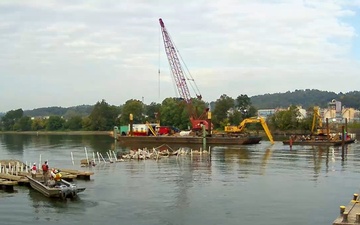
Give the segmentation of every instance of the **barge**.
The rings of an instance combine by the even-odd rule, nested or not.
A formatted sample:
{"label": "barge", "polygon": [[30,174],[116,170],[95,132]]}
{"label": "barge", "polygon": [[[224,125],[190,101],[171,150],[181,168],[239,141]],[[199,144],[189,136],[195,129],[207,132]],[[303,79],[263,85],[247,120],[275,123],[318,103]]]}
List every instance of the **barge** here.
{"label": "barge", "polygon": [[236,137],[226,136],[213,136],[204,138],[196,136],[125,136],[117,135],[117,141],[121,144],[128,144],[130,145],[143,143],[150,144],[157,144],[155,145],[163,144],[171,144],[194,145],[201,145],[205,141],[209,145],[216,146],[216,145],[220,146],[229,145],[242,145],[259,144],[262,138],[259,136]]}
{"label": "barge", "polygon": [[292,141],[288,140],[284,140],[283,143],[285,145],[302,145],[321,146],[340,146],[344,143],[345,144],[350,144],[355,142],[355,139],[347,139],[349,140],[344,140],[344,142],[341,140],[296,140]]}

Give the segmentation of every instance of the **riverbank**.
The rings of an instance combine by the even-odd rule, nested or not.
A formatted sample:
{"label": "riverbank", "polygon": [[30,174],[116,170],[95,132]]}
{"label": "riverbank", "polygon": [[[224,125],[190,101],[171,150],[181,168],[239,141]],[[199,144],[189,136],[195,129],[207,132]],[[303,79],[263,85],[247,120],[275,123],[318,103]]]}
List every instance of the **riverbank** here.
{"label": "riverbank", "polygon": [[111,131],[0,131],[0,134],[21,134],[38,135],[111,135]]}

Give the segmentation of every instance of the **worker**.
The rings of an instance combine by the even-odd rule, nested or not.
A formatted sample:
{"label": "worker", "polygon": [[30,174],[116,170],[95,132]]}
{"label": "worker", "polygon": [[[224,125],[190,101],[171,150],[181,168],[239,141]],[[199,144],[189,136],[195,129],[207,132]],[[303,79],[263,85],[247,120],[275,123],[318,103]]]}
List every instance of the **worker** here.
{"label": "worker", "polygon": [[51,171],[51,174],[55,182],[55,186],[60,186],[61,184],[61,178],[62,176],[59,170],[54,169],[54,170]]}
{"label": "worker", "polygon": [[292,150],[293,141],[293,137],[291,134],[289,141],[290,150]]}
{"label": "worker", "polygon": [[49,177],[48,170],[49,170],[48,163],[46,160],[42,166],[43,176],[44,184],[47,184],[48,182]]}
{"label": "worker", "polygon": [[31,169],[31,174],[32,178],[36,178],[37,169],[36,164],[37,163],[33,163],[33,165]]}

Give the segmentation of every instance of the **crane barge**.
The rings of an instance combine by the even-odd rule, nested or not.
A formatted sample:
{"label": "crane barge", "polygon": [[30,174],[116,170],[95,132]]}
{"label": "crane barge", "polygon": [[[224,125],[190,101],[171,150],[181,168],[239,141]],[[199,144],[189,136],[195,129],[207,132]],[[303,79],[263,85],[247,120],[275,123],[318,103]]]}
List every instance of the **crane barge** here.
{"label": "crane barge", "polygon": [[[168,32],[162,19],[159,19],[166,54],[174,81],[181,99],[183,99],[186,104],[189,115],[189,119],[191,124],[191,130],[198,134],[204,126],[207,131],[211,130],[212,123],[207,120],[207,115],[210,109],[205,108],[199,116],[193,106],[193,98],[191,97],[189,88],[186,81],[194,81],[185,76],[185,72],[181,63],[174,44]],[[194,145],[200,145],[204,143],[204,138],[200,136],[159,135],[153,132],[146,136],[135,136],[129,132],[125,135],[115,134],[117,139],[121,145],[128,145],[140,147],[155,147],[161,144],[181,145],[182,147]],[[214,146],[239,145],[258,144],[262,138],[258,136],[238,136],[236,137],[224,134],[215,136],[210,134],[206,138],[206,144]],[[197,99],[201,100],[202,96],[197,89],[199,94],[195,94]]]}

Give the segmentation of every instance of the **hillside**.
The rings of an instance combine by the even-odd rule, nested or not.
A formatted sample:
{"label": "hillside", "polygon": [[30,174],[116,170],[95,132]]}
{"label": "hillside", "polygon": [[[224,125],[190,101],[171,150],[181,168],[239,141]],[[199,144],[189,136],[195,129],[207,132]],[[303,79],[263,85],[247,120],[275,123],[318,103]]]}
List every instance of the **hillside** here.
{"label": "hillside", "polygon": [[66,108],[60,107],[47,107],[39,108],[31,110],[26,110],[24,111],[24,115],[31,117],[46,116],[52,115],[63,116],[67,118],[74,116],[74,115],[85,116],[89,115],[92,111],[94,107],[93,105],[78,105],[80,106],[75,106]]}
{"label": "hillside", "polygon": [[334,99],[341,101],[343,106],[351,108],[360,109],[360,91],[354,91],[346,93],[340,93],[336,94],[335,92],[322,91],[313,89],[307,89],[305,90],[296,90],[293,92],[279,93],[259,95],[250,97],[252,103],[256,108],[261,109],[283,107],[287,107],[290,105],[300,105],[306,109],[309,107],[316,105],[322,107],[326,107],[329,102]]}

